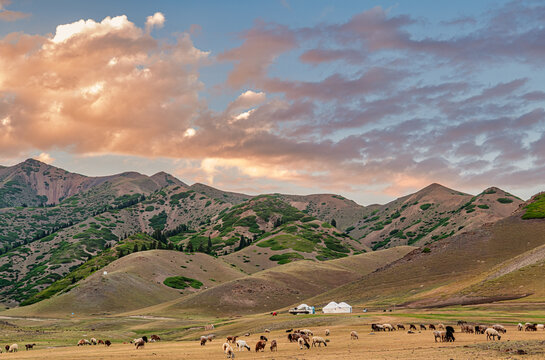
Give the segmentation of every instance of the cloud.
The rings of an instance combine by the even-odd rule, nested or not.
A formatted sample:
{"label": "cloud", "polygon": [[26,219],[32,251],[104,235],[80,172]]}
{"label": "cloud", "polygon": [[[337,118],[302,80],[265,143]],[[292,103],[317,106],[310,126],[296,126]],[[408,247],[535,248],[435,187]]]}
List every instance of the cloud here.
{"label": "cloud", "polygon": [[146,28],[146,32],[148,33],[154,28],[160,28],[164,26],[165,18],[165,16],[160,12],[156,12],[155,14],[146,18],[146,25],[145,23]]}
{"label": "cloud", "polygon": [[50,154],[43,152],[42,153],[35,157],[36,160],[49,164],[53,163],[55,160],[56,159],[52,158]]}
{"label": "cloud", "polygon": [[12,2],[9,0],[0,0],[0,20],[10,22],[25,18],[30,16],[30,14],[22,12],[9,10],[4,8]]}

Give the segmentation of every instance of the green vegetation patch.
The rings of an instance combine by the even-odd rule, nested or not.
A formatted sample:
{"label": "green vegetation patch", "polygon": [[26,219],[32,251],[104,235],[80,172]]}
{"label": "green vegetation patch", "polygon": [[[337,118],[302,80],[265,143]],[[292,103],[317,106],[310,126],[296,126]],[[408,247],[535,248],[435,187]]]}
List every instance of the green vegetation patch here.
{"label": "green vegetation patch", "polygon": [[420,205],[420,209],[424,210],[424,211],[428,209],[433,205],[429,203],[424,204]]}
{"label": "green vegetation patch", "polygon": [[303,259],[304,257],[298,253],[292,252],[289,253],[279,254],[274,255],[269,258],[269,260],[278,262],[278,264],[285,264],[290,262],[295,259]]}
{"label": "green vegetation patch", "polygon": [[536,219],[545,218],[545,193],[539,195],[535,197],[534,201],[526,206],[525,207],[526,211],[522,218],[523,219]]}
{"label": "green vegetation patch", "polygon": [[149,221],[150,227],[151,227],[155,230],[163,230],[166,224],[167,219],[168,217],[165,211],[162,211],[162,212],[158,214],[153,216]]}
{"label": "green vegetation patch", "polygon": [[279,235],[269,239],[259,242],[256,246],[263,247],[268,247],[272,250],[279,250],[292,249],[298,251],[310,253],[315,250],[315,245],[312,241],[295,236],[286,234],[282,235]]}
{"label": "green vegetation patch", "polygon": [[165,279],[163,283],[168,286],[172,288],[179,289],[184,289],[188,287],[191,287],[196,289],[200,289],[203,284],[203,283],[195,279],[190,278],[183,276],[172,276],[174,277],[169,277]]}
{"label": "green vegetation patch", "polygon": [[506,198],[499,198],[496,200],[500,203],[505,204],[512,203],[513,201],[512,199]]}

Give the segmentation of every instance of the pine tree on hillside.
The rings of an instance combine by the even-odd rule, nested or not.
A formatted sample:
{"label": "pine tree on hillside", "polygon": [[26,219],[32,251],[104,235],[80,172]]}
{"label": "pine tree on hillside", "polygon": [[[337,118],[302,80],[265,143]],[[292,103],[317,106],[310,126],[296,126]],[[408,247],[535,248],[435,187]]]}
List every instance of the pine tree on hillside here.
{"label": "pine tree on hillside", "polygon": [[334,219],[332,219],[330,223],[333,227],[336,227],[337,225],[336,220]]}
{"label": "pine tree on hillside", "polygon": [[208,252],[207,250],[208,254],[211,250],[212,248],[212,243],[210,235],[208,237],[208,242],[207,246]]}
{"label": "pine tree on hillside", "polygon": [[186,248],[186,251],[192,253],[194,252],[193,246],[191,241],[190,240]]}

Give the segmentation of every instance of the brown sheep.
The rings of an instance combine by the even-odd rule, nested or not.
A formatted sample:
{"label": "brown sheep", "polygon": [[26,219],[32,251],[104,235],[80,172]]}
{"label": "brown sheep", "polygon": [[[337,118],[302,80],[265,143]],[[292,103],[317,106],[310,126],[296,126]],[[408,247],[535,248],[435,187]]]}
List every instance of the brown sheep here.
{"label": "brown sheep", "polygon": [[358,334],[356,331],[351,331],[350,338],[351,336],[351,340],[355,340],[359,339]]}
{"label": "brown sheep", "polygon": [[84,339],[80,339],[77,344],[77,346],[91,345],[91,344],[88,340]]}
{"label": "brown sheep", "polygon": [[432,324],[431,324],[428,326],[430,330],[436,330],[436,327]]}
{"label": "brown sheep", "polygon": [[273,351],[277,351],[277,342],[276,340],[272,340],[271,343],[270,348],[271,352]]}
{"label": "brown sheep", "polygon": [[416,325],[412,324],[409,325],[409,330],[415,330],[416,331],[417,330]]}
{"label": "brown sheep", "polygon": [[397,324],[397,329],[400,330],[405,330],[405,329],[404,325],[400,324]]}
{"label": "brown sheep", "polygon": [[9,345],[5,345],[5,349],[7,353],[9,350],[10,345],[9,347]]}
{"label": "brown sheep", "polygon": [[150,341],[155,342],[155,341],[159,341],[162,339],[159,336],[154,334],[155,335],[151,335],[150,340]]}
{"label": "brown sheep", "polygon": [[205,346],[208,339],[206,338],[208,337],[202,336],[201,336],[200,340],[200,344],[201,346]]}
{"label": "brown sheep", "polygon": [[104,345],[108,347],[111,346],[111,341],[109,340],[105,340],[104,344],[106,344]]}
{"label": "brown sheep", "polygon": [[33,348],[36,344],[34,343],[32,344],[26,344],[25,347],[28,352],[29,349],[33,349]]}
{"label": "brown sheep", "polygon": [[266,341],[262,340],[260,340],[256,343],[255,348],[255,352],[262,351],[264,351],[264,349],[266,345]]}
{"label": "brown sheep", "polygon": [[98,341],[99,346],[100,344],[104,344],[104,341],[100,339]]}
{"label": "brown sheep", "polygon": [[420,330],[427,330],[426,326],[424,324],[420,324]]}
{"label": "brown sheep", "polygon": [[525,326],[525,331],[537,331],[537,324],[531,324],[527,323]]}

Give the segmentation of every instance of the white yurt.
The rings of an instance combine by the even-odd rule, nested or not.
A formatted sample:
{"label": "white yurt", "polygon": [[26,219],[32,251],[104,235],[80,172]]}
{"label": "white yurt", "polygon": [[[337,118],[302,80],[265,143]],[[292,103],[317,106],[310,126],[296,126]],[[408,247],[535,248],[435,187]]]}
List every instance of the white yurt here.
{"label": "white yurt", "polygon": [[348,304],[344,302],[338,303],[337,303],[333,301],[328,304],[322,308],[323,313],[351,313],[352,311],[352,307]]}

